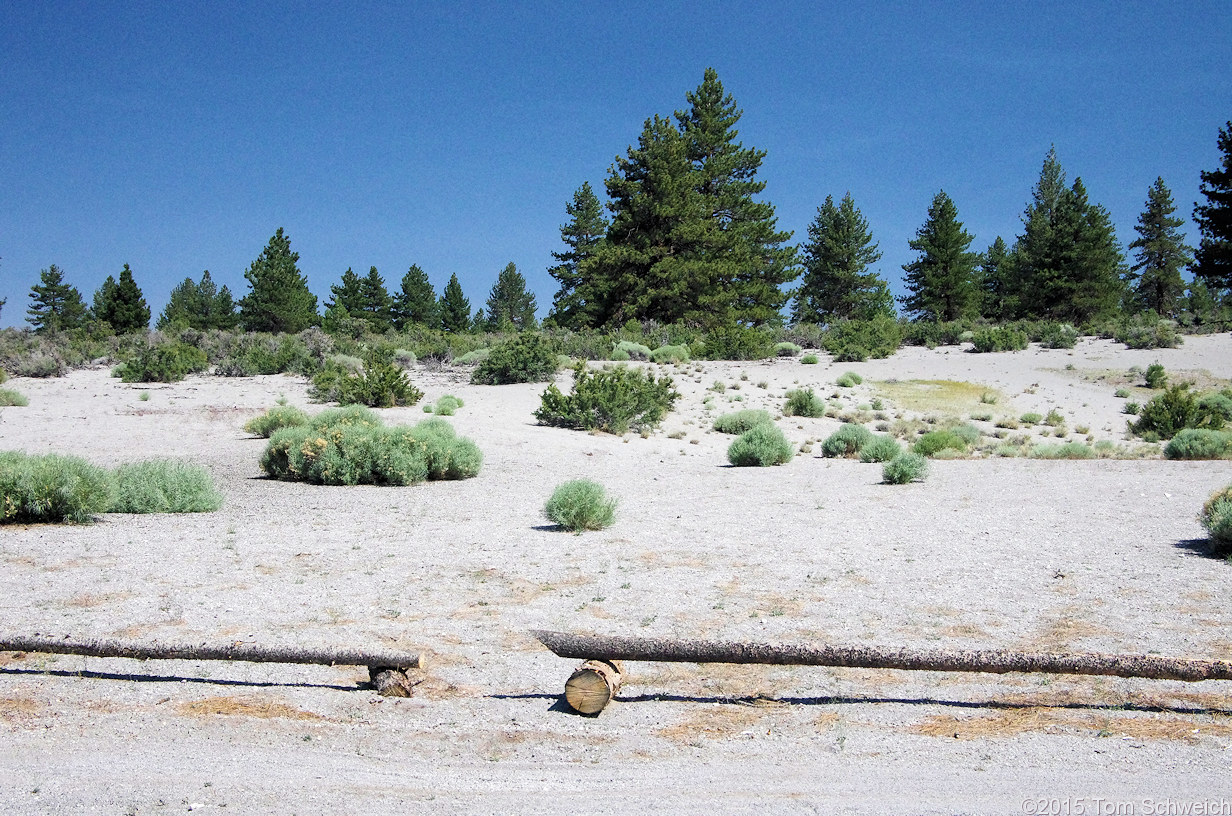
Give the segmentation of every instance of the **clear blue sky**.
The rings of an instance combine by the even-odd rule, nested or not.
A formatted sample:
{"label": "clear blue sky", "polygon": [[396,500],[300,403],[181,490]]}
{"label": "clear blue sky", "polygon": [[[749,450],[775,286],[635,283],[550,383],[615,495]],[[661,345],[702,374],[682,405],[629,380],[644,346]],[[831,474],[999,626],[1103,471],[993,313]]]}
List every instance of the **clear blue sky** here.
{"label": "clear blue sky", "polygon": [[156,315],[173,285],[206,269],[239,297],[248,290],[242,275],[278,227],[285,227],[312,289],[323,301],[344,270],[377,267],[392,290],[413,262],[425,270],[438,290],[456,272],[474,309],[482,305],[499,271],[511,260],[526,277],[545,314],[556,287],[547,270],[572,193],[586,180],[599,192],[614,157],[635,141],[646,118],[680,109],[710,65],[743,110],[740,141],[768,152],[760,176],[780,221],[799,243],[824,197],[851,192],[885,254],[878,268],[900,295],[901,266],[914,257],[907,246],[938,189],[950,193],[978,251],[1002,234],[1011,244],[1048,147],[1054,143],[1070,180],[1081,175],[1092,199],[1110,210],[1123,246],[1129,242],[1152,180],[1162,175],[1187,218],[1198,195],[1199,171],[1216,169],[1216,132],[1232,115],[1232,2],[715,3],[184,3],[6,0],[0,4],[0,296],[8,299],[0,324],[24,325],[29,291],[42,269],[56,263],[86,298],[128,262]]}

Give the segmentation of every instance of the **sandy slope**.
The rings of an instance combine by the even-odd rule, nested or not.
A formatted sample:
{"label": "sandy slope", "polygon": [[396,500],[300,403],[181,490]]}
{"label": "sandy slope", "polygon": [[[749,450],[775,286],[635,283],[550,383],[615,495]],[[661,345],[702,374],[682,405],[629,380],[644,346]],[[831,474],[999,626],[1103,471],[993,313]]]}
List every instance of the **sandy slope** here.
{"label": "sandy slope", "polygon": [[[780,407],[785,388],[813,384],[828,398],[837,374],[854,369],[867,381],[841,396],[846,411],[871,401],[885,380],[960,380],[997,395],[996,418],[1056,408],[1095,439],[1123,440],[1126,369],[1160,360],[1175,377],[1232,380],[1232,337],[1191,337],[1181,349],[1133,353],[1106,341],[1082,341],[1077,349],[977,356],[954,349],[906,349],[887,361],[803,367],[797,360],[706,364],[674,373],[683,398],[658,435],[620,438],[535,426],[540,386],[471,387],[462,371],[413,372],[430,401],[446,391],[466,400],[453,423],[483,449],[486,464],[477,479],[404,488],[323,488],[263,480],[255,462],[263,445],[240,426],[281,396],[310,409],[301,379],[200,377],[142,392],[95,369],[48,381],[14,380],[31,405],[0,412],[0,448],[77,453],[105,465],[158,455],[183,456],[210,468],[228,499],[220,513],[192,516],[108,516],[90,527],[36,526],[0,529],[0,616],[5,630],[158,639],[397,645],[431,653],[431,676],[412,700],[383,699],[362,688],[364,670],[0,655],[0,766],[5,812],[164,813],[227,807],[225,812],[576,812],[580,807],[627,812],[1071,812],[1130,802],[1142,814],[1166,800],[1232,799],[1232,685],[1030,676],[961,676],[878,671],[635,664],[620,700],[594,720],[564,713],[556,699],[571,666],[526,636],[531,627],[666,636],[948,647],[1136,651],[1232,659],[1230,565],[1203,555],[1196,512],[1209,493],[1232,481],[1231,462],[970,460],[936,462],[928,482],[899,487],[880,485],[880,467],[804,454],[776,469],[726,468],[726,436],[705,431],[715,414],[737,407]],[[598,479],[622,499],[615,526],[577,537],[547,527],[540,510],[555,483],[578,475]],[[778,419],[795,444],[826,437],[838,419]],[[390,423],[423,419],[420,407],[384,411]],[[886,421],[945,411],[908,411],[891,401]]]}

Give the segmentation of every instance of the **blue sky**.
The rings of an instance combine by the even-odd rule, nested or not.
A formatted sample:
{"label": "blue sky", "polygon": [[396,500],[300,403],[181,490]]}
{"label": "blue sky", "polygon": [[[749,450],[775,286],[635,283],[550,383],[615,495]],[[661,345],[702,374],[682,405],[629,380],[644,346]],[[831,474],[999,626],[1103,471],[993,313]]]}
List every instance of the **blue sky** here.
{"label": "blue sky", "polygon": [[438,291],[455,272],[476,309],[507,262],[517,263],[546,313],[556,286],[547,274],[572,192],[587,180],[599,192],[613,158],[635,141],[646,118],[680,109],[711,65],[743,111],[740,140],[767,152],[760,175],[780,223],[799,243],[824,197],[851,192],[885,254],[877,268],[900,295],[901,265],[914,258],[908,246],[937,190],[947,190],[980,251],[1001,234],[1011,244],[1045,154],[1054,143],[1070,180],[1081,175],[1092,199],[1110,210],[1122,245],[1128,244],[1151,182],[1162,175],[1186,218],[1198,196],[1199,172],[1217,167],[1216,135],[1232,113],[1232,5],[1226,2],[840,3],[347,3],[125,3],[9,0],[0,6],[0,298],[7,298],[0,325],[24,325],[29,290],[43,268],[56,263],[87,300],[128,262],[156,314],[177,282],[206,270],[240,297],[248,290],[243,274],[278,227],[286,228],[313,291],[324,300],[345,269],[378,268],[392,290],[412,263],[425,269]]}

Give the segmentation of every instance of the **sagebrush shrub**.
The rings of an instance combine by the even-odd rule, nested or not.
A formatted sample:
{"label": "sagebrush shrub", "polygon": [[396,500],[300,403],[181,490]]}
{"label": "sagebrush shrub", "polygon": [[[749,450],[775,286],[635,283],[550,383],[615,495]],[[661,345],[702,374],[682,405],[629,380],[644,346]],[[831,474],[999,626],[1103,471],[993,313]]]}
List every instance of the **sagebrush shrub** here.
{"label": "sagebrush shrub", "polygon": [[677,364],[690,362],[690,354],[688,345],[678,344],[676,345],[666,345],[658,347],[650,352],[650,359],[654,362],[660,364]]}
{"label": "sagebrush shrub", "polygon": [[769,423],[773,421],[769,413],[763,410],[748,409],[725,414],[716,418],[713,424],[714,430],[723,433],[739,435],[760,424]]}
{"label": "sagebrush shrub", "polygon": [[885,316],[868,320],[837,320],[828,325],[822,341],[822,347],[831,354],[836,362],[862,362],[871,357],[877,359],[889,357],[897,351],[903,340],[903,329],[896,319]]}
{"label": "sagebrush shrub", "polygon": [[709,360],[726,360],[737,361],[766,359],[774,354],[773,342],[769,334],[763,329],[740,326],[729,326],[712,329],[705,336],[703,347],[705,358]]}
{"label": "sagebrush shrub", "polygon": [[651,373],[620,366],[598,370],[589,368],[583,363],[574,369],[572,392],[565,396],[554,383],[541,395],[541,407],[533,414],[540,424],[622,434],[630,430],[641,431],[655,427],[671,409],[680,395],[675,391],[673,380],[667,376],[657,378]]}
{"label": "sagebrush shrub", "polygon": [[1048,321],[1038,324],[1036,332],[1038,340],[1043,347],[1051,349],[1069,349],[1074,348],[1080,332],[1071,324]]}
{"label": "sagebrush shrub", "polygon": [[246,332],[235,336],[232,344],[215,368],[215,374],[222,376],[243,377],[284,373],[291,373],[311,376],[325,364],[326,359],[333,347],[333,340],[317,329],[310,328],[297,335],[273,335],[264,333]]}
{"label": "sagebrush shrub", "polygon": [[495,385],[547,381],[553,378],[557,370],[558,362],[557,353],[553,345],[540,334],[526,332],[493,347],[487,357],[478,364],[470,379],[473,384]]}
{"label": "sagebrush shrub", "polygon": [[854,372],[848,371],[836,379],[836,386],[846,388],[852,387],[863,383],[863,378]]}
{"label": "sagebrush shrub", "polygon": [[928,460],[923,456],[916,453],[903,453],[883,465],[883,482],[890,484],[905,484],[913,481],[922,480],[926,477],[929,466]]}
{"label": "sagebrush shrub", "polygon": [[176,342],[167,344],[152,345],[142,350],[138,355],[119,366],[117,371],[121,379],[126,383],[145,382],[176,382],[184,379],[189,374],[208,370],[209,362],[204,352],[195,347]]}
{"label": "sagebrush shrub", "polygon": [[490,355],[491,349],[486,347],[467,352],[458,357],[453,359],[453,363],[460,365],[477,365],[487,359]]}
{"label": "sagebrush shrub", "polygon": [[303,411],[292,406],[275,406],[263,414],[248,421],[244,426],[245,431],[254,435],[267,438],[280,428],[298,426],[307,424],[309,420],[308,415]]}
{"label": "sagebrush shrub", "polygon": [[372,360],[367,363],[361,373],[356,374],[338,363],[330,361],[313,377],[310,396],[317,401],[335,401],[343,405],[357,404],[373,407],[390,407],[415,405],[423,396],[423,392],[411,384],[406,371],[393,363]]}
{"label": "sagebrush shrub", "polygon": [[873,433],[861,424],[845,424],[824,440],[821,447],[823,455],[827,457],[853,457],[859,455],[861,449],[873,439]]}
{"label": "sagebrush shrub", "polygon": [[1165,458],[1177,460],[1203,460],[1232,459],[1232,432],[1202,428],[1189,428],[1179,431],[1168,443],[1164,449]]}
{"label": "sagebrush shrub", "polygon": [[433,413],[439,416],[452,416],[460,408],[464,406],[464,402],[459,398],[449,394],[440,396],[434,405],[429,406],[425,406],[425,411]]}
{"label": "sagebrush shrub", "polygon": [[30,455],[18,452],[0,452],[0,522],[54,522],[89,523],[94,515],[107,512],[112,500],[115,485],[111,474],[81,458],[56,454]]}
{"label": "sagebrush shrub", "polygon": [[22,394],[12,389],[4,388],[0,388],[0,407],[23,407],[28,406],[28,399]]}
{"label": "sagebrush shrub", "polygon": [[1232,485],[1214,493],[1205,504],[1200,515],[1200,520],[1217,549],[1221,551],[1232,550]]}
{"label": "sagebrush shrub", "polygon": [[787,393],[787,399],[783,409],[784,416],[799,416],[815,418],[824,416],[826,407],[824,401],[816,395],[812,388],[795,389]]}
{"label": "sagebrush shrub", "polygon": [[220,508],[224,498],[216,488],[208,471],[203,467],[176,460],[157,459],[119,466],[114,471],[115,493],[107,512],[140,514],[153,513],[180,513],[213,512]]}
{"label": "sagebrush shrub", "polygon": [[566,481],[557,487],[545,504],[544,513],[548,519],[566,529],[579,533],[586,530],[598,530],[609,527],[613,522],[618,501],[608,496],[603,486],[596,482],[585,479]]}
{"label": "sagebrush shrub", "polygon": [[1097,458],[1097,452],[1091,447],[1083,443],[1074,442],[1055,445],[1041,444],[1033,447],[1029,454],[1031,458],[1044,459],[1059,459],[1080,460]]}
{"label": "sagebrush shrub", "polygon": [[985,353],[1024,350],[1029,346],[1029,338],[1026,332],[1009,326],[986,328],[976,331],[972,339],[973,351],[980,353]]}
{"label": "sagebrush shrub", "polygon": [[777,425],[770,423],[757,425],[737,437],[728,448],[727,455],[729,463],[736,467],[755,466],[771,466],[783,464],[791,460],[794,454],[793,448]]}
{"label": "sagebrush shrub", "polygon": [[1184,340],[1177,331],[1177,325],[1174,321],[1160,319],[1152,315],[1136,315],[1116,329],[1114,338],[1132,349],[1173,348],[1180,346]]}
{"label": "sagebrush shrub", "polygon": [[779,357],[792,357],[801,353],[803,349],[800,345],[792,342],[779,342],[774,345],[775,355]]}
{"label": "sagebrush shrub", "polygon": [[912,448],[913,452],[922,456],[934,456],[944,450],[951,450],[964,454],[968,448],[967,443],[955,431],[943,429],[928,432],[919,437]]}
{"label": "sagebrush shrub", "polygon": [[611,357],[612,360],[625,361],[633,360],[644,361],[649,360],[651,356],[651,351],[649,347],[643,344],[625,340],[621,340],[613,345],[613,349]]}
{"label": "sagebrush shrub", "polygon": [[874,435],[858,449],[860,461],[864,463],[882,463],[891,461],[902,453],[901,445],[890,436],[880,435]]}
{"label": "sagebrush shrub", "polygon": [[800,360],[801,364],[810,365],[818,364],[819,358],[814,354],[808,354],[803,356]]}
{"label": "sagebrush shrub", "polygon": [[1163,389],[1167,383],[1167,375],[1163,366],[1158,363],[1153,363],[1147,367],[1144,376],[1145,387],[1155,390]]}

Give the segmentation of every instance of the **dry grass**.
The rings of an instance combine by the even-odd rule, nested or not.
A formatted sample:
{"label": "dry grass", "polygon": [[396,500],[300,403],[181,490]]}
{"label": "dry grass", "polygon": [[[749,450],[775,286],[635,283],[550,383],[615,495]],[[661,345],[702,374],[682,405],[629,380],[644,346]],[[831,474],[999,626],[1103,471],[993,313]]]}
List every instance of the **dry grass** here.
{"label": "dry grass", "polygon": [[1226,717],[1194,716],[1132,712],[1094,713],[1029,706],[999,711],[994,714],[960,718],[949,715],[937,715],[911,726],[906,730],[921,735],[965,740],[1010,737],[1029,733],[1111,737],[1120,736],[1143,740],[1196,742],[1201,736],[1232,737],[1232,720]]}
{"label": "dry grass", "polygon": [[278,702],[254,698],[243,698],[231,696],[220,696],[184,702],[177,705],[178,712],[187,716],[203,718],[212,715],[236,716],[260,719],[271,719],[275,718],[318,721],[326,719],[320,715]]}
{"label": "dry grass", "polygon": [[1005,396],[995,388],[963,381],[941,380],[899,380],[873,382],[873,392],[889,401],[897,408],[920,413],[940,413],[964,416],[973,411],[993,409],[993,404],[982,402],[980,398],[986,395],[996,399],[995,408],[1002,412],[1010,410]]}
{"label": "dry grass", "polygon": [[42,710],[42,703],[30,697],[2,697],[0,701],[0,721],[13,722],[27,719],[36,715]]}
{"label": "dry grass", "polygon": [[83,593],[65,602],[66,606],[77,608],[91,608],[133,597],[134,593],[125,591],[99,594],[91,593]]}
{"label": "dry grass", "polygon": [[656,729],[655,734],[664,739],[684,744],[696,744],[703,738],[714,740],[729,739],[760,725],[760,721],[766,716],[766,711],[753,706],[732,706],[721,705],[707,707],[703,710],[689,712],[681,722]]}

